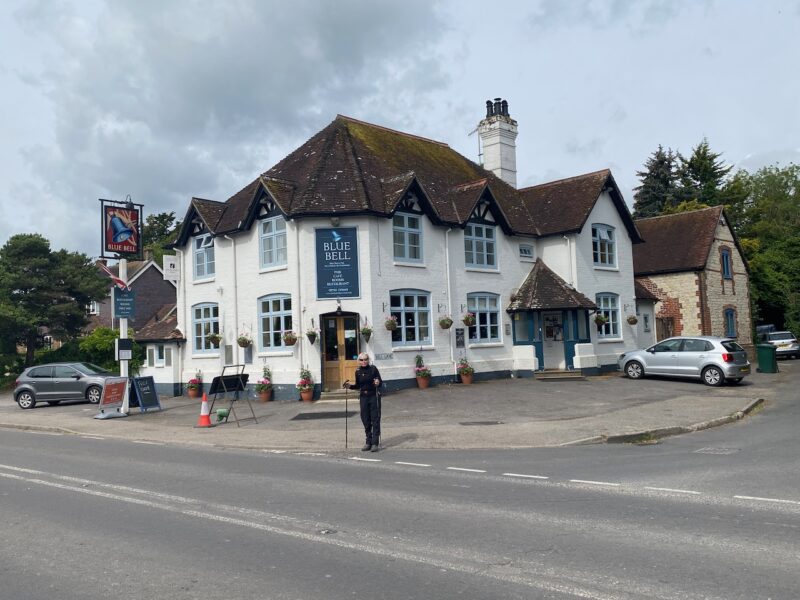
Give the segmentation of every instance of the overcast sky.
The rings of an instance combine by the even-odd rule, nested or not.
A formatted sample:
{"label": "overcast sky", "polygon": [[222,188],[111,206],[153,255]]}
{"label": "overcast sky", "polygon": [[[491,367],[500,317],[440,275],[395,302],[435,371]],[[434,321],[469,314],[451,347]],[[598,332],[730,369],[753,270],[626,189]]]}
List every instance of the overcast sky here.
{"label": "overcast sky", "polygon": [[581,0],[497,1],[261,0],[182,1],[140,0],[5,0],[0,7],[0,246],[14,233],[42,233],[54,246],[97,256],[100,252],[99,197],[144,203],[146,214],[173,211],[182,219],[192,195],[223,201],[341,114],[442,141],[476,161],[479,141],[471,133],[484,115],[487,98],[507,98],[511,116],[518,121],[517,164],[520,187],[610,167],[630,207],[637,171],[659,143],[687,154],[704,138],[729,163],[752,171],[769,164],[800,163],[800,0]]}

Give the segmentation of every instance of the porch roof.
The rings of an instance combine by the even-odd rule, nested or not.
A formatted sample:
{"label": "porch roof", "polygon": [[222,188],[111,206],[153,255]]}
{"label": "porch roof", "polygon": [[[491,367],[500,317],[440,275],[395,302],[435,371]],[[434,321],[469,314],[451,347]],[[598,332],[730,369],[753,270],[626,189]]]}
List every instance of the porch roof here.
{"label": "porch roof", "polygon": [[537,259],[533,267],[506,310],[512,312],[532,310],[569,309],[575,308],[596,309],[596,304],[580,292],[569,285],[545,264],[541,259]]}

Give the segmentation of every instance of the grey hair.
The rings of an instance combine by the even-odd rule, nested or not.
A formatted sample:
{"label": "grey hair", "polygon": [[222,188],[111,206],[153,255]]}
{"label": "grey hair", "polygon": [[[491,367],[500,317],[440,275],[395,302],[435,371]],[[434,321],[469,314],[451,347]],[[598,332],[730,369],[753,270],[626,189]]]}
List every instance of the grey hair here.
{"label": "grey hair", "polygon": [[364,352],[363,352],[358,355],[358,360],[370,360],[368,353]]}

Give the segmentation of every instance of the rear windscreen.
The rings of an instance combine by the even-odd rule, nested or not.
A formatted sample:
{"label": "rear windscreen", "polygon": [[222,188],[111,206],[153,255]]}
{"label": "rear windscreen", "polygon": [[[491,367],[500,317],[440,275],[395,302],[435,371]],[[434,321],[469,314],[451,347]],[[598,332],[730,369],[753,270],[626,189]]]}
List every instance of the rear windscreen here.
{"label": "rear windscreen", "polygon": [[768,335],[768,340],[772,341],[785,340],[789,340],[794,339],[793,334],[789,332],[780,332],[776,333],[772,333]]}
{"label": "rear windscreen", "polygon": [[733,341],[724,341],[720,343],[727,351],[732,352],[743,352],[744,350],[739,344]]}

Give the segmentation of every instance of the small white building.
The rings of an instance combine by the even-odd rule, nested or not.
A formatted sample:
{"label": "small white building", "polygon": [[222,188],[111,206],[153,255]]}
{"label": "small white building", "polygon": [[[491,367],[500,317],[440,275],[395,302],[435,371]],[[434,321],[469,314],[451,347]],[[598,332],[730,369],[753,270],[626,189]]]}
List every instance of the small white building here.
{"label": "small white building", "polygon": [[[253,384],[266,364],[272,372],[276,399],[294,399],[301,368],[310,369],[318,392],[340,388],[344,379],[352,379],[359,351],[369,352],[390,390],[414,385],[415,356],[421,355],[435,382],[455,381],[457,360],[465,357],[475,369],[476,379],[532,375],[541,369],[576,370],[589,375],[615,369],[618,354],[638,346],[641,324],[628,323],[637,310],[631,246],[642,241],[610,171],[605,170],[519,190],[515,188],[517,123],[509,115],[507,102],[487,102],[487,115],[479,125],[487,171],[442,143],[341,116],[225,202],[193,198],[175,246],[180,271],[176,315],[179,339],[159,339],[159,344],[171,344],[172,369],[145,368],[164,394],[201,372],[206,385],[228,365],[243,365]],[[253,339],[251,347],[240,347],[236,340],[243,335]],[[472,312],[476,324],[465,326],[462,317]],[[448,316],[454,324],[446,330],[439,323]],[[387,330],[386,320],[396,321],[397,329]]]}

